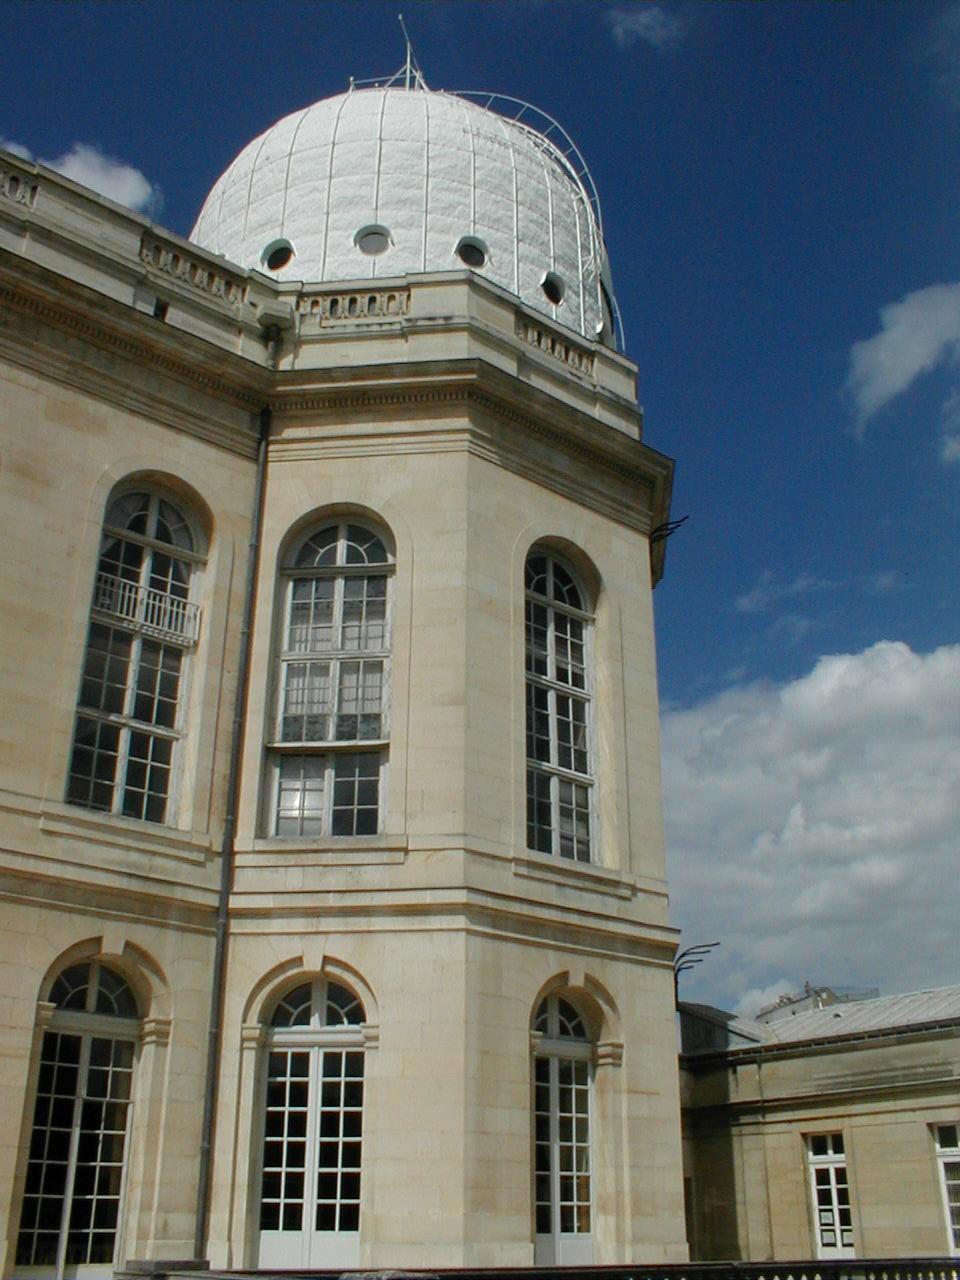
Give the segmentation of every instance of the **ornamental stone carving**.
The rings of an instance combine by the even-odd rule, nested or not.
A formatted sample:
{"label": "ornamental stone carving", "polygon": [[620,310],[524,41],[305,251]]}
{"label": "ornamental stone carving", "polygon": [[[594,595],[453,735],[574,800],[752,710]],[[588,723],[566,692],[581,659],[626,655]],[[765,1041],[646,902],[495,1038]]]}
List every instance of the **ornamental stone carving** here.
{"label": "ornamental stone carving", "polygon": [[187,254],[148,235],[144,235],[140,249],[140,258],[146,265],[226,303],[234,309],[239,310],[244,302],[247,290],[244,285],[211,267],[206,263]]}
{"label": "ornamental stone carving", "polygon": [[11,170],[0,168],[0,197],[30,208],[34,206],[38,189],[37,183],[26,180],[23,175]]}

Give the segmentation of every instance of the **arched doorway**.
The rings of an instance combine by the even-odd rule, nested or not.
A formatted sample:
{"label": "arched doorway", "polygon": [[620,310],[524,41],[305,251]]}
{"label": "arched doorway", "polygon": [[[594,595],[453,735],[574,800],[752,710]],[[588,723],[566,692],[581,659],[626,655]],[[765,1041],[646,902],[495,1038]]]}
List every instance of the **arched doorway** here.
{"label": "arched doorway", "polygon": [[569,999],[554,992],[542,1001],[535,1016],[534,1031],[540,1036],[534,1054],[534,1141],[535,1265],[588,1265],[594,1261],[591,1126],[594,1047],[583,1017]]}
{"label": "arched doorway", "polygon": [[135,1058],[140,1028],[138,1002],[123,977],[95,959],[64,969],[53,982],[48,999],[55,1008],[42,1040],[30,1146],[17,1243],[16,1266],[44,1276],[112,1276],[120,1225],[126,1166],[128,1117],[132,1099]]}
{"label": "arched doorway", "polygon": [[288,992],[275,1006],[267,1028],[263,1090],[258,1265],[262,1268],[350,1267],[358,1264],[361,1197],[362,1118],[364,1083],[364,1007],[356,995],[340,983],[319,977]]}

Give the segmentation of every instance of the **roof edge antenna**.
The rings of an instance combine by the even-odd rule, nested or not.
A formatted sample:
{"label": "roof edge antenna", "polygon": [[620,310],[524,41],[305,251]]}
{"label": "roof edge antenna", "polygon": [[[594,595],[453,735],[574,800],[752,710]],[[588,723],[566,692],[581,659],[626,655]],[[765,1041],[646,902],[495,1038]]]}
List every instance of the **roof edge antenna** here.
{"label": "roof edge antenna", "polygon": [[404,79],[404,85],[405,89],[417,88],[426,89],[427,87],[424,77],[413,52],[412,43],[402,13],[398,12],[398,19],[404,36],[406,49],[405,65],[402,72]]}

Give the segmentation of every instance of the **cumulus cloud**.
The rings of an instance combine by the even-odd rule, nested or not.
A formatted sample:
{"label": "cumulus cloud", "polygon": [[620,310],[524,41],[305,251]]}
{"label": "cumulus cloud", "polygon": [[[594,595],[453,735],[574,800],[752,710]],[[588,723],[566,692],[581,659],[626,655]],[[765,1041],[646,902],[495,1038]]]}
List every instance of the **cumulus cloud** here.
{"label": "cumulus cloud", "polygon": [[[69,150],[54,159],[37,158],[37,162],[106,197],[135,211],[157,216],[162,202],[160,190],[149,181],[141,171],[107,155],[96,147],[85,143],[75,142]],[[1,146],[25,159],[35,159],[28,148],[9,140],[2,140]]]}
{"label": "cumulus cloud", "polygon": [[[846,386],[853,399],[858,415],[858,433],[861,437],[869,420],[923,376],[940,366],[956,364],[960,358],[960,282],[931,285],[908,294],[899,301],[886,306],[880,311],[881,330],[871,338],[855,343],[851,349],[849,373]],[[943,407],[944,418],[941,455],[949,461],[956,448],[960,449],[960,416],[956,415],[957,393],[953,393]]]}
{"label": "cumulus cloud", "polygon": [[960,822],[960,644],[922,655],[902,643],[883,641],[860,653],[822,657],[808,675],[783,685],[739,684],[686,710],[668,710],[663,717],[664,790],[674,919],[682,927],[685,944],[719,937],[723,946],[686,983],[685,992],[732,1006],[754,993],[802,987],[804,981],[842,986],[878,986],[889,992],[960,981],[960,957],[955,944]]}
{"label": "cumulus cloud", "polygon": [[685,25],[676,13],[670,13],[656,3],[643,2],[627,7],[615,7],[606,11],[605,19],[617,44],[622,48],[627,48],[639,42],[647,44],[660,51],[668,49],[679,43],[685,33]]}
{"label": "cumulus cloud", "polygon": [[795,994],[798,990],[797,983],[788,979],[781,979],[762,987],[751,988],[743,994],[731,1010],[742,1017],[755,1018],[757,1014],[777,1003],[781,996]]}

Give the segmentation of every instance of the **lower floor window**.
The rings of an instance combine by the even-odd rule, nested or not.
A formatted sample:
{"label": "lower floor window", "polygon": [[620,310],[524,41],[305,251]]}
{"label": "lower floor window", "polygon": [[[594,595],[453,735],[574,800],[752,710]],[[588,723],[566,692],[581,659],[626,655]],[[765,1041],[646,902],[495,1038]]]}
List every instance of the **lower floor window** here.
{"label": "lower floor window", "polygon": [[944,1202],[951,1251],[960,1254],[960,1124],[935,1126],[935,1136],[939,1165],[941,1185]]}
{"label": "lower floor window", "polygon": [[259,1221],[259,1267],[268,1269],[328,1266],[355,1267],[359,1260],[364,1082],[364,1008],[356,994],[337,982],[318,977],[291,990],[276,1004],[267,1033],[263,1111]]}
{"label": "lower floor window", "polygon": [[269,1052],[260,1223],[261,1231],[355,1232],[359,1229],[363,1084],[363,1053],[328,1050],[273,1050]]}
{"label": "lower floor window", "polygon": [[[17,1266],[43,1266],[62,1274],[65,1267],[113,1262],[119,1223],[134,1068],[137,1022],[133,997],[121,978],[95,964],[74,966],[58,979],[50,998],[59,1006],[42,1041],[30,1144],[16,1253]],[[127,1034],[117,1033],[126,1024]]]}
{"label": "lower floor window", "polygon": [[298,837],[316,835],[346,836],[375,834],[379,828],[379,821],[382,756],[377,752],[333,752],[320,754],[278,755],[276,763],[276,794],[272,829],[274,835]]}
{"label": "lower floor window", "polygon": [[593,1068],[593,1045],[582,1015],[570,1001],[555,992],[541,1001],[533,1024],[538,1037],[533,1063],[534,1083],[534,1174],[535,1262],[539,1265],[589,1264],[592,1260],[591,1101]]}
{"label": "lower floor window", "polygon": [[588,1233],[591,1228],[590,1125],[589,1091],[590,1085],[590,1063],[583,1060],[537,1057],[535,1061],[536,1197],[536,1229],[538,1234],[547,1234],[556,1229],[561,1233]]}
{"label": "lower floor window", "polygon": [[852,1257],[854,1253],[851,1202],[845,1157],[843,1134],[838,1133],[812,1135],[808,1139],[808,1156],[818,1258]]}

